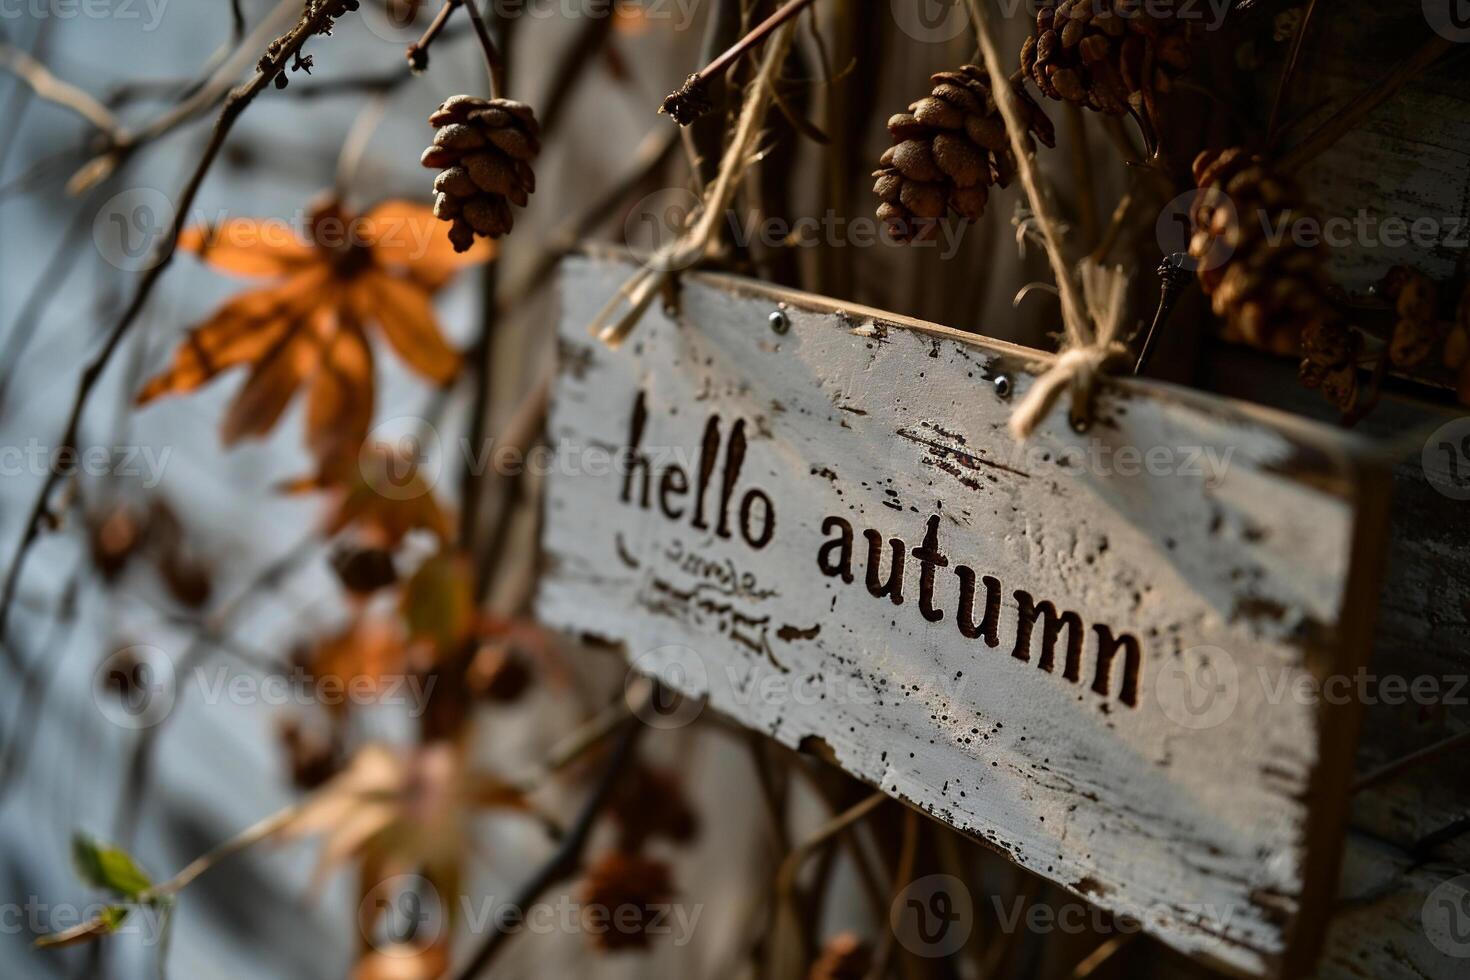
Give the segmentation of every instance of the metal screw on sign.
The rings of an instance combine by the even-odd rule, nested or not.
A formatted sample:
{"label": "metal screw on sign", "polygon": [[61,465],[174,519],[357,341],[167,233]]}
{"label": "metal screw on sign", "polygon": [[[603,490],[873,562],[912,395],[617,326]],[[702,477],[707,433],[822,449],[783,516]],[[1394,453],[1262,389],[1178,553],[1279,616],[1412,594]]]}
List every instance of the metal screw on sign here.
{"label": "metal screw on sign", "polygon": [[779,335],[784,335],[789,332],[790,326],[790,320],[788,315],[785,311],[783,303],[783,307],[773,312],[768,316],[768,321],[773,331]]}
{"label": "metal screw on sign", "polygon": [[1009,400],[1012,390],[1012,383],[1010,377],[1004,374],[1001,374],[994,377],[992,381],[997,396],[1003,400]]}

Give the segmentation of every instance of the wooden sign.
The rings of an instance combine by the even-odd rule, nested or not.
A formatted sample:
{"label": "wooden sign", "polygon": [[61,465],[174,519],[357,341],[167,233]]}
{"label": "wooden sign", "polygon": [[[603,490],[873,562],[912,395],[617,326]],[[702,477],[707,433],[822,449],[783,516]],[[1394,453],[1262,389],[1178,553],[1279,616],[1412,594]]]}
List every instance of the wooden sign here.
{"label": "wooden sign", "polygon": [[547,483],[540,616],[551,625],[623,644],[634,665],[788,746],[820,746],[851,774],[1004,851],[1016,862],[1193,956],[1248,975],[1296,974],[1314,957],[1335,881],[1357,717],[1350,702],[1305,695],[1365,660],[1382,515],[1380,479],[1348,437],[1262,410],[1156,383],[1108,384],[1089,432],[1074,432],[1059,408],[1025,446],[1010,439],[1006,420],[1045,355],[935,326],[719,275],[683,275],[676,314],[653,307],[620,350],[589,338],[586,327],[635,267],[618,258],[572,258],[562,271],[561,365],[548,432],[558,460]]}

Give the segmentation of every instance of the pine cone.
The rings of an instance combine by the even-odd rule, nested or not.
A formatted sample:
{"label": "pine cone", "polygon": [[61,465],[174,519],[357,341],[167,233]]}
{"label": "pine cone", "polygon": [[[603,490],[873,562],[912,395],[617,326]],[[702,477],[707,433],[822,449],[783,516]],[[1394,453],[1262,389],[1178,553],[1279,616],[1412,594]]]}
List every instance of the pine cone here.
{"label": "pine cone", "polygon": [[[1006,128],[984,68],[968,64],[958,70],[932,75],[932,94],[910,105],[908,112],[891,116],[888,127],[893,143],[881,159],[874,190],[882,200],[876,214],[900,243],[932,237],[948,208],[969,220],[978,220],[985,211],[989,185],[1007,186],[1014,170]],[[1053,126],[1033,100],[1018,88],[1030,117],[1030,132],[1047,147],[1055,145]]]}
{"label": "pine cone", "polygon": [[1439,338],[1437,313],[1438,293],[1435,284],[1421,272],[1401,265],[1390,270],[1383,284],[1383,293],[1395,303],[1398,317],[1389,346],[1390,359],[1395,366],[1402,368],[1412,367],[1424,361],[1434,348]]}
{"label": "pine cone", "polygon": [[[646,948],[649,940],[647,929],[655,919],[655,906],[666,905],[675,896],[669,866],[663,862],[625,852],[611,851],[589,868],[580,890],[584,926],[596,946],[606,952],[632,948]],[[636,922],[630,922],[629,908],[637,911]]]}
{"label": "pine cone", "polygon": [[1021,69],[1046,97],[1114,115],[1124,115],[1131,108],[1153,115],[1154,94],[1170,92],[1174,79],[1189,69],[1191,59],[1188,47],[1188,24],[1176,16],[1172,0],[1154,0],[1146,13],[1138,0],[1051,0],[1037,12],[1034,33],[1022,44]]}
{"label": "pine cone", "polygon": [[421,157],[422,166],[443,171],[435,178],[435,216],[452,224],[450,238],[458,252],[468,251],[476,235],[497,238],[512,231],[514,221],[509,204],[524,207],[536,185],[531,163],[540,152],[540,129],[530,106],[515,101],[456,95],[445,101],[429,120],[437,131],[434,142]]}
{"label": "pine cone", "polygon": [[1291,226],[1304,217],[1296,187],[1273,173],[1260,158],[1239,147],[1201,153],[1194,162],[1194,176],[1201,191],[1191,212],[1195,232],[1188,251],[1200,263],[1198,276],[1205,293],[1211,297],[1214,312],[1225,320],[1225,337],[1282,354],[1294,354],[1317,345],[1331,356],[1314,356],[1310,349],[1304,352],[1321,366],[1336,366],[1342,362],[1350,331],[1336,321],[1336,313],[1327,295],[1324,258],[1320,248],[1306,248],[1291,239]]}
{"label": "pine cone", "polygon": [[1444,362],[1446,366],[1458,372],[1457,387],[1457,394],[1461,404],[1470,405],[1470,281],[1467,280],[1458,305],[1454,325],[1446,341],[1443,353]]}
{"label": "pine cone", "polygon": [[853,933],[845,932],[832,937],[826,943],[820,956],[813,964],[808,974],[808,980],[862,980],[870,970],[872,959],[870,947]]}
{"label": "pine cone", "polygon": [[699,818],[686,796],[682,777],[675,771],[639,765],[623,779],[610,804],[609,813],[620,829],[619,845],[623,851],[637,851],[650,839],[661,836],[675,843],[683,844],[691,842],[698,834]]}

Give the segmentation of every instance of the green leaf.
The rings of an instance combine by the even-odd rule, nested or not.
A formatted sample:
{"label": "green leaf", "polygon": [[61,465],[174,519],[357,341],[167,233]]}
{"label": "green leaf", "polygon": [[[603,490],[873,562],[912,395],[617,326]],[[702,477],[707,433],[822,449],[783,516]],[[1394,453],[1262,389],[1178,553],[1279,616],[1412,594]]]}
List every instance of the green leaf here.
{"label": "green leaf", "polygon": [[39,937],[34,941],[34,947],[42,949],[53,949],[71,946],[93,941],[101,937],[116,932],[126,919],[130,910],[121,906],[108,906],[95,918],[71,928]]}
{"label": "green leaf", "polygon": [[126,851],[100,842],[83,834],[75,834],[73,840],[73,858],[78,876],[86,885],[108,891],[120,897],[134,899],[151,887],[153,882]]}

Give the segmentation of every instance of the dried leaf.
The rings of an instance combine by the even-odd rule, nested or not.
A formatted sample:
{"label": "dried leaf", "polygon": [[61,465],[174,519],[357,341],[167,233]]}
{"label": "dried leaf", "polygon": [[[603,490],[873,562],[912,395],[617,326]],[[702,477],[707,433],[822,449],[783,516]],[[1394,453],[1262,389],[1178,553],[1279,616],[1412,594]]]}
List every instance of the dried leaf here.
{"label": "dried leaf", "polygon": [[384,274],[365,276],[353,294],[357,315],[365,321],[375,321],[402,360],[421,375],[441,385],[453,380],[460,367],[460,355],[446,343],[437,324],[428,291],[417,282]]}
{"label": "dried leaf", "polygon": [[[373,359],[362,326],[377,323],[391,345],[412,368],[439,384],[447,383],[458,372],[459,356],[445,341],[434,318],[431,296],[460,269],[494,255],[489,246],[456,255],[445,228],[428,207],[401,201],[386,202],[359,219],[347,213],[333,197],[313,206],[312,241],[303,241],[280,224],[236,218],[211,227],[189,229],[180,244],[223,272],[256,277],[286,277],[284,281],[234,298],[190,334],[176,352],[171,367],[145,384],[137,399],[142,405],[162,395],[191,392],[233,366],[253,369],[223,420],[222,437],[225,444],[270,432],[303,384],[310,386],[306,442],[322,464],[321,475],[334,478],[346,470],[342,462],[355,456],[371,425],[374,396]],[[330,219],[333,235],[319,234]]]}
{"label": "dried leaf", "polygon": [[456,253],[448,235],[448,226],[435,217],[430,207],[402,200],[388,200],[374,207],[362,219],[368,236],[374,243],[373,256],[379,267],[394,271],[406,272],[433,290],[441,288],[461,269],[486,262],[496,257],[495,242],[480,240],[465,253]]}
{"label": "dried leaf", "polygon": [[181,233],[178,244],[180,250],[193,253],[214,268],[227,273],[254,278],[285,276],[300,271],[313,261],[312,248],[299,240],[284,223],[268,222],[245,218],[227,219],[216,225],[187,228]]}

